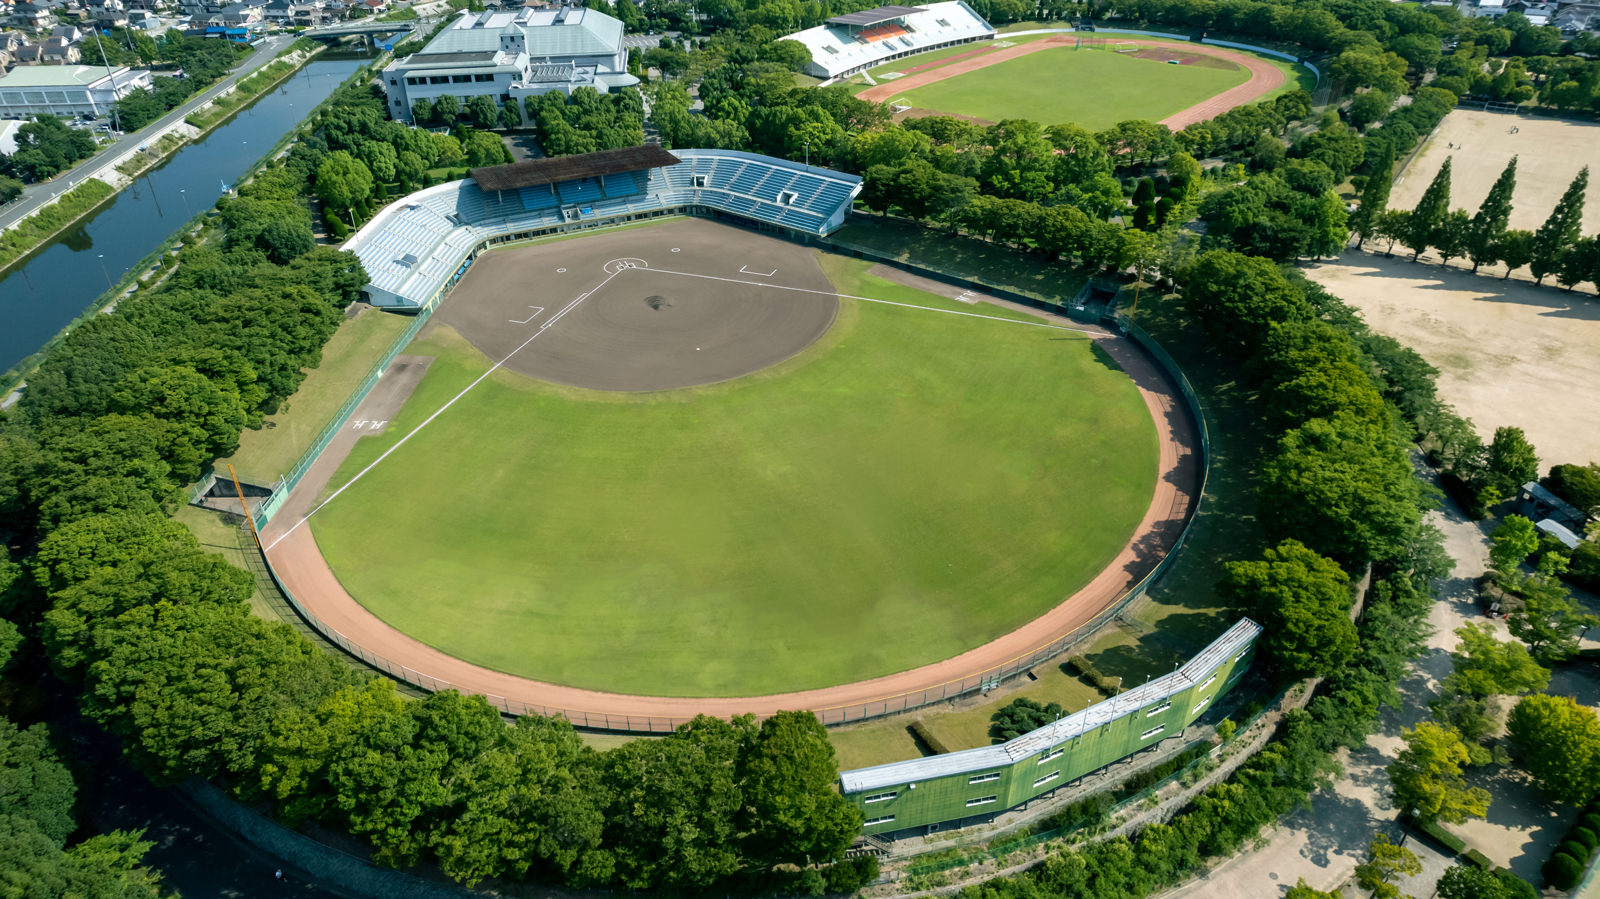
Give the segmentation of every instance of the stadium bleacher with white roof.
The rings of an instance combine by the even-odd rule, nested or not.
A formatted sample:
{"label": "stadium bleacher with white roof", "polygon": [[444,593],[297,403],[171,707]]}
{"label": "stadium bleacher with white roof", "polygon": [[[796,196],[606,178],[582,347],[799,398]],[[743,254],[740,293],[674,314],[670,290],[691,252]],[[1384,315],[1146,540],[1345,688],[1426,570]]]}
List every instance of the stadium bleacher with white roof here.
{"label": "stadium bleacher with white roof", "polygon": [[479,169],[469,178],[420,190],[387,206],[343,246],[360,258],[369,276],[367,300],[378,307],[418,310],[431,306],[463,274],[476,254],[490,245],[665,214],[713,214],[756,227],[789,231],[805,237],[826,236],[841,225],[862,185],[858,177],[790,161],[732,150],[692,149],[665,151],[657,147],[640,147]]}
{"label": "stadium bleacher with white roof", "polygon": [[812,60],[806,70],[809,75],[832,81],[903,57],[970,42],[994,39],[996,30],[962,0],[946,0],[921,6],[888,6],[834,17],[818,26],[787,35],[784,39],[802,43],[811,52]]}

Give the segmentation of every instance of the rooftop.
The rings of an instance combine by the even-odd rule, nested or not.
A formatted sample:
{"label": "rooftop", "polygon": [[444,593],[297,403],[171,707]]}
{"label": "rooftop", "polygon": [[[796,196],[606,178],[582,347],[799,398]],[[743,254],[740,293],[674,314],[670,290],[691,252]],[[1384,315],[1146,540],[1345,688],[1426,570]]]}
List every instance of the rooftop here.
{"label": "rooftop", "polygon": [[893,5],[886,5],[871,9],[837,16],[826,20],[829,24],[867,26],[899,18],[921,12],[921,8],[913,6]]}
{"label": "rooftop", "polygon": [[[104,66],[63,65],[59,66],[19,66],[9,74],[0,78],[0,88],[35,87],[87,87],[106,78],[108,74]],[[125,66],[111,70],[120,77],[129,70]]]}
{"label": "rooftop", "polygon": [[656,145],[637,146],[569,156],[538,159],[505,165],[473,169],[471,175],[481,189],[492,191],[509,190],[541,184],[547,184],[675,165],[680,162],[678,157]]}

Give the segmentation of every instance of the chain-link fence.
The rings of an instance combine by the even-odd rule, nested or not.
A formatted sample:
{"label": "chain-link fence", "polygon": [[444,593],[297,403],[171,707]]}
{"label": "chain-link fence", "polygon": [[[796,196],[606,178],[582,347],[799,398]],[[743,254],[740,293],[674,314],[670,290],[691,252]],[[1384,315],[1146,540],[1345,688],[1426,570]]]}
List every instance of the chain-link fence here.
{"label": "chain-link fence", "polygon": [[[1186,543],[1205,487],[1209,461],[1209,437],[1198,397],[1173,359],[1152,337],[1121,316],[1106,319],[1075,301],[1064,302],[1042,295],[984,284],[953,272],[903,261],[864,247],[834,243],[834,248],[847,254],[893,266],[917,274],[1085,322],[1104,323],[1119,330],[1152,356],[1183,396],[1200,438],[1201,488],[1176,543],[1149,574],[1087,622],[1011,660],[938,685],[848,705],[812,710],[825,725],[837,725],[886,716],[996,688],[1004,681],[1051,660],[1088,637],[1121,612],[1170,568]],[[401,334],[308,449],[253,514],[258,526],[263,528],[392,361],[431,316],[431,305]],[[667,733],[688,722],[685,718],[619,715],[602,712],[541,706],[506,697],[486,694],[486,698],[505,714],[563,716],[579,727],[637,733]],[[312,614],[272,573],[272,581],[295,611],[325,638],[359,660],[393,678],[429,691],[454,688],[451,683],[371,652]]]}

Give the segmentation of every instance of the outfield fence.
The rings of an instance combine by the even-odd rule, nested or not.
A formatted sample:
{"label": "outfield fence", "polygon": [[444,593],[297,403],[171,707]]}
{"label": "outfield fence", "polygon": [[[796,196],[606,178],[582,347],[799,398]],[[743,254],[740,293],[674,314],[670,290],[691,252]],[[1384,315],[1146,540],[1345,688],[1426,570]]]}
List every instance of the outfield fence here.
{"label": "outfield fence", "polygon": [[[987,294],[1082,322],[1104,324],[1122,333],[1150,355],[1182,395],[1199,436],[1200,485],[1176,544],[1147,575],[1087,622],[1013,659],[944,683],[863,702],[812,710],[825,725],[840,725],[896,714],[998,687],[1003,682],[1051,660],[1087,638],[1126,609],[1174,565],[1188,539],[1206,489],[1210,456],[1209,432],[1199,398],[1176,362],[1156,340],[1119,313],[1107,318],[1091,312],[1082,303],[1061,301],[1044,295],[986,284],[956,273],[900,259],[867,248],[842,242],[823,242],[836,252],[892,266],[918,275]],[[274,490],[252,513],[257,527],[264,527],[392,362],[432,315],[433,306],[422,311],[369,371],[355,391]],[[278,578],[263,555],[262,568],[269,579],[262,587],[275,589],[307,624],[344,652],[388,676],[429,692],[457,688],[451,683],[372,652],[315,616]],[[625,715],[545,706],[485,693],[487,701],[508,715],[560,716],[583,728],[634,733],[667,733],[688,722],[686,718]]]}

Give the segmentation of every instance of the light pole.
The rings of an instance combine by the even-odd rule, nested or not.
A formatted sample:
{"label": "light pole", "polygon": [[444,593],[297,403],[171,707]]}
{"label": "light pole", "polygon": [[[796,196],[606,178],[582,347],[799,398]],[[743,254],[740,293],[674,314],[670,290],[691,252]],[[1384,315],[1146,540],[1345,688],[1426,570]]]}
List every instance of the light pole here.
{"label": "light pole", "polygon": [[804,141],[805,153],[805,164],[807,169],[809,169],[809,141]]}
{"label": "light pole", "polygon": [[113,285],[104,262],[104,254],[98,254],[98,258],[100,262],[100,267],[108,285],[108,291],[112,289]]}
{"label": "light pole", "polygon": [[120,132],[116,108],[117,96],[117,85],[114,74],[109,64],[103,43],[103,36],[96,31],[96,42],[102,56],[103,65],[106,69],[111,89],[111,99],[110,106],[113,122],[113,129]]}

